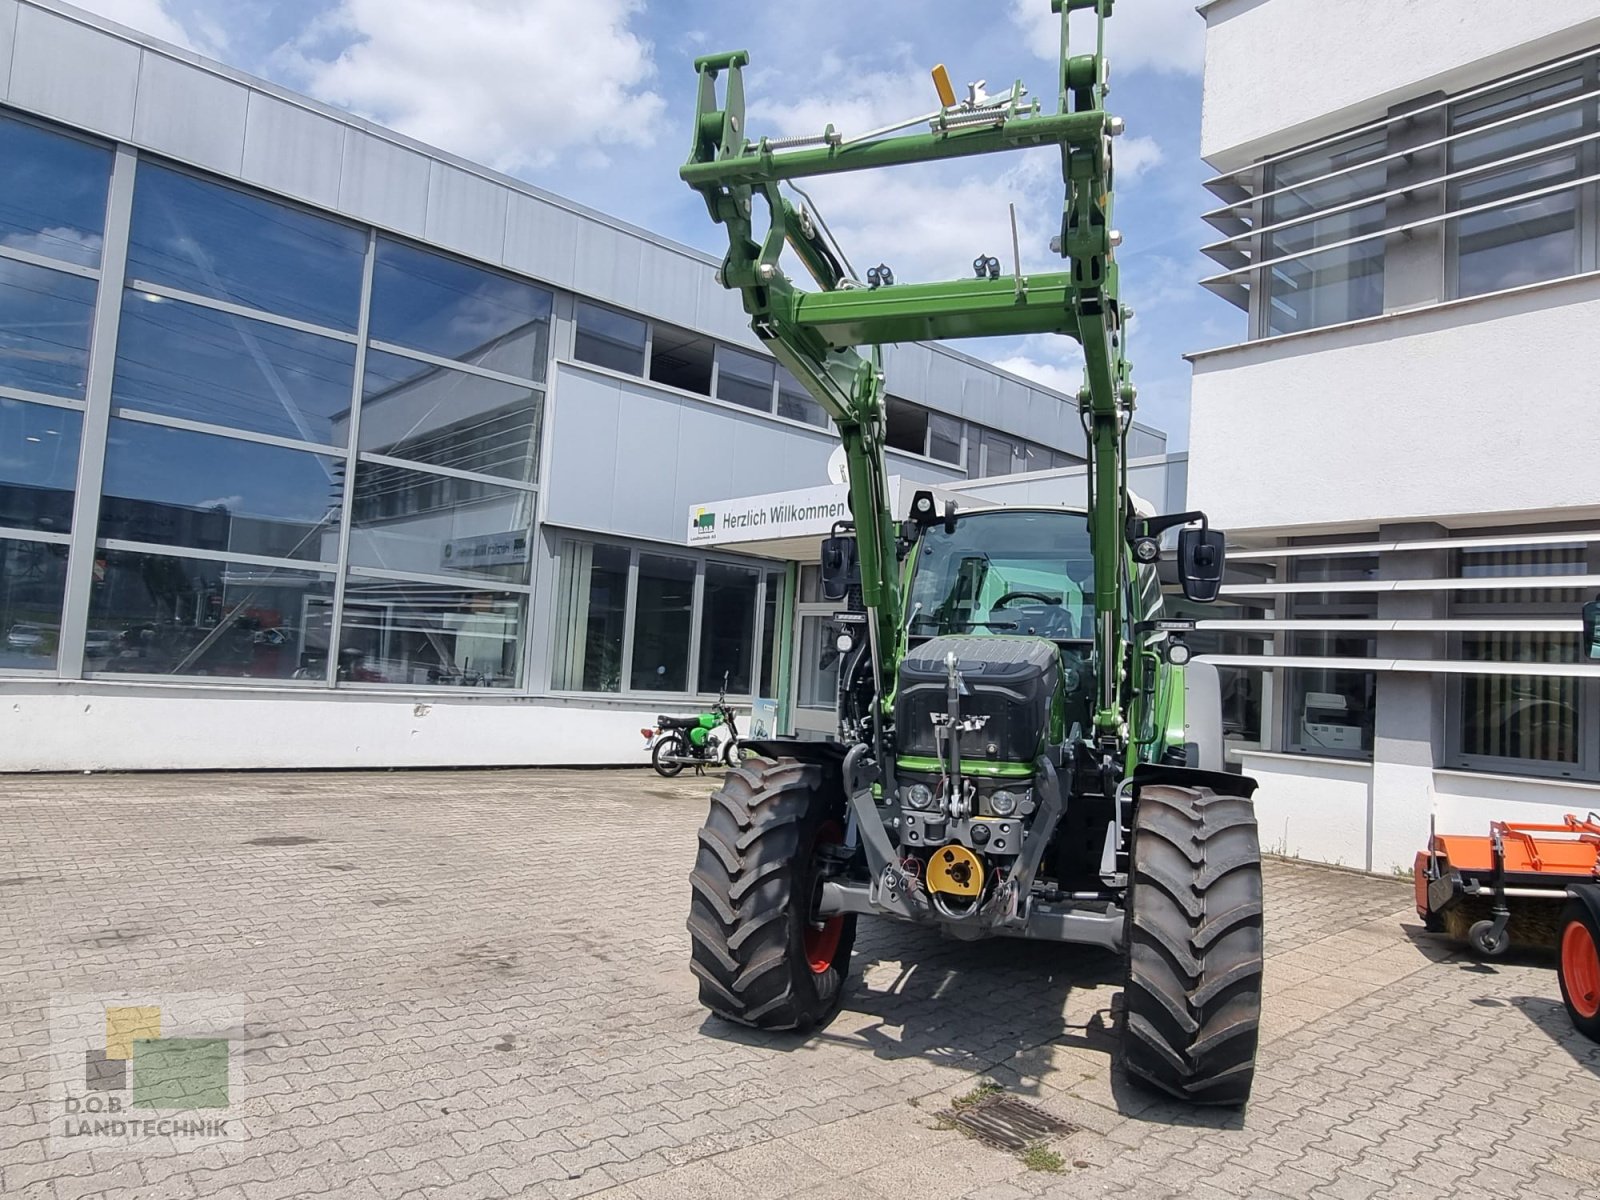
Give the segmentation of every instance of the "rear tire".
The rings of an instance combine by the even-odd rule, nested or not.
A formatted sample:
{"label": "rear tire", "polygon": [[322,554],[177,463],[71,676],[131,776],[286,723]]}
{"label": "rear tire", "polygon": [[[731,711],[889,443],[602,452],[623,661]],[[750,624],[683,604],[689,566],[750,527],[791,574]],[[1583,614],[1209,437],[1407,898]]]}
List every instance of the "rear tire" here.
{"label": "rear tire", "polygon": [[652,766],[660,776],[671,779],[683,771],[684,763],[664,761],[667,756],[686,756],[686,748],[680,734],[670,734],[657,739],[651,753]]}
{"label": "rear tire", "polygon": [[1574,896],[1566,902],[1559,924],[1558,953],[1559,957],[1558,976],[1563,1002],[1574,1027],[1586,1037],[1600,1043],[1600,922],[1586,903]]}
{"label": "rear tire", "polygon": [[844,817],[844,796],[828,786],[821,766],[788,759],[749,758],[726,773],[700,833],[688,922],[692,943],[691,969],[698,978],[701,1003],[728,1020],[769,1030],[806,1030],[832,1019],[841,1001],[855,934],[855,914],[842,914],[816,924],[810,920],[817,883],[814,848],[822,842],[838,840]]}
{"label": "rear tire", "polygon": [[1206,789],[1163,786],[1143,787],[1136,802],[1131,852],[1129,959],[1122,1060],[1128,1073],[1141,1082],[1192,1103],[1242,1107],[1249,1099],[1259,1034],[1263,953],[1262,880],[1256,819],[1251,801]]}

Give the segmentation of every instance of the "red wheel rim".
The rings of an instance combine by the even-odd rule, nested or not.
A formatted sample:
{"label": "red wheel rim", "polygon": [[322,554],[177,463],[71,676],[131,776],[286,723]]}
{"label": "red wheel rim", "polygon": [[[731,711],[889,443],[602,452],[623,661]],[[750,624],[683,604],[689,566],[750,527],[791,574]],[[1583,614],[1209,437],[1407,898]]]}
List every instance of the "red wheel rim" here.
{"label": "red wheel rim", "polygon": [[1588,1020],[1600,1014],[1600,957],[1593,938],[1583,922],[1575,920],[1568,923],[1563,933],[1561,947],[1561,973],[1570,1003],[1579,1016]]}
{"label": "red wheel rim", "polygon": [[[804,933],[803,946],[811,972],[817,975],[825,974],[833,965],[843,932],[844,916],[840,914],[828,918],[819,926],[808,923]],[[830,821],[823,824],[819,829],[813,845],[813,854],[817,846],[842,844],[843,838],[842,832],[836,822]]]}

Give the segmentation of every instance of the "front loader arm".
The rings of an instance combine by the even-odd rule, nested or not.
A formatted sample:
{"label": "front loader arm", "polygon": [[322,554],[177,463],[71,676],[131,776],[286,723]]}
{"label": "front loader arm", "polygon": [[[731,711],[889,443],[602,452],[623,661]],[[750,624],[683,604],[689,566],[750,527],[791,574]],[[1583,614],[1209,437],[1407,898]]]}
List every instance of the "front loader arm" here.
{"label": "front loader arm", "polygon": [[[880,704],[892,693],[904,613],[885,460],[884,381],[878,347],[886,342],[1055,333],[1079,339],[1085,355],[1084,383],[1078,398],[1090,452],[1090,524],[1095,558],[1096,646],[1102,685],[1094,724],[1102,742],[1125,738],[1123,661],[1126,500],[1126,437],[1133,407],[1111,230],[1112,139],[1122,126],[1105,112],[1104,24],[1116,0],[1051,0],[1062,28],[1059,112],[1042,114],[1019,83],[1006,95],[990,98],[977,89],[959,105],[940,78],[941,107],[927,116],[849,139],[830,126],[813,137],[752,140],[745,125],[743,51],[700,57],[694,145],[680,176],[704,198],[713,220],[726,228],[730,245],[719,276],[724,286],[739,290],[753,329],[834,419],[846,450],[864,602],[867,607]],[[783,198],[780,183],[819,175],[965,157],[1046,145],[1060,146],[1066,194],[1059,248],[1068,270],[1036,275],[865,288],[853,278],[814,216]],[[1069,53],[1068,16],[1074,10],[1092,10],[1097,20],[1094,52],[1074,57]],[[784,274],[779,261],[785,247],[792,249],[820,290],[802,291]],[[756,203],[762,206],[765,231],[757,235]],[[900,132],[925,123],[927,132]]]}

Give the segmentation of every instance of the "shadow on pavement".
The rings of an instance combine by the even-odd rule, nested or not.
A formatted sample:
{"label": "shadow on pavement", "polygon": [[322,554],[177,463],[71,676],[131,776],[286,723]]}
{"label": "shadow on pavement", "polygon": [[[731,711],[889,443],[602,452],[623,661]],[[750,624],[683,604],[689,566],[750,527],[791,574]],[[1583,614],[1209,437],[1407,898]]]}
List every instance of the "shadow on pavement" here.
{"label": "shadow on pavement", "polygon": [[[1574,1028],[1563,1003],[1558,999],[1530,996],[1516,996],[1509,999],[1509,1004],[1519,1010],[1533,1024],[1566,1050],[1576,1062],[1595,1075],[1600,1077],[1600,1043],[1589,1040]],[[1558,984],[1552,979],[1552,988],[1558,988]]]}
{"label": "shadow on pavement", "polygon": [[[1121,955],[1088,947],[1009,939],[960,942],[919,927],[862,919],[851,974],[839,1015],[829,1026],[806,1035],[770,1033],[743,1028],[709,1014],[700,1029],[705,1036],[786,1053],[820,1043],[866,1051],[883,1060],[917,1059],[960,1070],[995,1073],[1010,1094],[1038,1098],[1046,1078],[1058,1071],[1055,1050],[1093,1051],[1109,1079],[1111,1098],[1121,1115],[1144,1121],[1222,1129],[1243,1127],[1243,1116],[1235,1110],[1194,1107],[1166,1099],[1127,1078],[1119,1068],[1119,1032],[1111,1004],[1119,1002],[1125,966]],[[887,980],[882,967],[894,969]]]}

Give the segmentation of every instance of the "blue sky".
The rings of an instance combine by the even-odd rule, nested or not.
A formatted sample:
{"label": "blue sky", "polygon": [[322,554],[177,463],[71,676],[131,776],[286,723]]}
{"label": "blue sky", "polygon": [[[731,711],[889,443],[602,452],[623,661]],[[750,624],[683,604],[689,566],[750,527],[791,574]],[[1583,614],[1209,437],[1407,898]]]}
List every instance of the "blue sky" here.
{"label": "blue sky", "polygon": [[[744,48],[753,55],[746,76],[752,134],[816,133],[829,120],[847,134],[927,111],[936,105],[927,70],[944,61],[958,87],[982,78],[997,92],[1019,77],[1049,110],[1055,104],[1055,23],[1046,0],[811,0],[804,4],[750,3],[746,0],[265,0],[78,0],[89,8],[717,255],[726,248],[720,230],[675,173],[687,149],[695,79],[690,60],[713,49]],[[1124,299],[1136,312],[1130,348],[1140,389],[1140,419],[1168,430],[1173,449],[1187,445],[1188,368],[1180,354],[1242,339],[1243,316],[1196,285],[1208,266],[1197,249],[1213,237],[1198,216],[1209,204],[1198,154],[1204,27],[1190,0],[1122,0],[1110,24],[1111,109],[1126,118],[1129,133],[1117,142],[1117,209]],[[1047,269],[1062,198],[1057,154],[1049,151],[816,181],[808,187],[857,268],[886,261],[902,280],[964,276],[979,252],[1010,260],[1008,202],[1018,205],[1024,270]],[[1076,388],[1079,356],[1067,338],[1034,338],[964,344],[961,348],[1058,387]]]}

